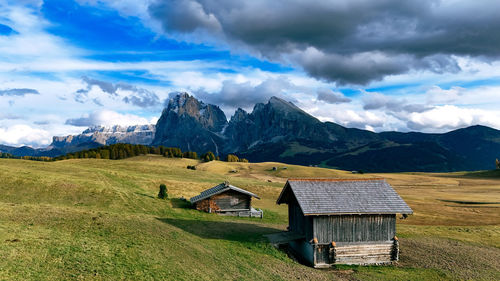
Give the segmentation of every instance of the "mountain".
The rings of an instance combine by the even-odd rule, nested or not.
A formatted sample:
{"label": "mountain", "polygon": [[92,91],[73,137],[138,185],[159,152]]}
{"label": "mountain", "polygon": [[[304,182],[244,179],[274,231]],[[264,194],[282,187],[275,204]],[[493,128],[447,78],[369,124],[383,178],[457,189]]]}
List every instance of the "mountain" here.
{"label": "mountain", "polygon": [[111,127],[97,126],[91,127],[87,129],[80,134],[76,135],[60,136],[54,136],[51,145],[45,148],[35,149],[27,146],[15,147],[0,145],[0,152],[9,153],[15,156],[43,156],[56,157],[67,153],[90,149],[105,145],[120,143],[124,143],[150,145],[154,138],[156,127],[155,125],[145,125],[123,126],[116,125]]}
{"label": "mountain", "polygon": [[46,156],[53,157],[58,156],[65,153],[57,149],[47,148],[35,149],[29,146],[15,147],[0,145],[0,152],[7,153],[11,154],[15,156]]}
{"label": "mountain", "polygon": [[163,112],[156,125],[156,134],[152,143],[154,145],[163,145],[169,147],[178,147],[185,151],[194,151],[202,153],[210,150],[217,154],[225,153],[222,149],[225,141],[224,131],[227,126],[227,118],[221,109],[217,106],[203,103],[186,93],[182,93],[169,100],[167,107]]}
{"label": "mountain", "polygon": [[62,137],[54,137],[51,145],[43,149],[35,149],[28,147],[18,148],[0,145],[0,152],[6,152],[18,156],[54,156],[120,142],[125,143],[173,147],[178,147],[185,151],[195,151],[200,154],[210,151],[222,157],[231,153],[255,162],[266,161],[278,161],[292,164],[313,165],[350,170],[362,170],[368,172],[404,172],[408,171],[441,172],[493,169],[495,158],[500,157],[500,131],[484,126],[474,126],[440,134],[388,132],[376,133],[364,130],[344,127],[331,122],[322,122],[304,111],[292,103],[273,96],[268,102],[256,104],[251,112],[238,108],[228,122],[225,114],[218,106],[204,103],[186,93],[182,93],[170,99],[156,125],[141,125],[126,127],[115,126],[108,128],[100,126],[87,129],[82,134]]}
{"label": "mountain", "polygon": [[66,153],[93,148],[104,145],[108,145],[118,143],[140,144],[147,145],[151,144],[155,134],[156,127],[152,125],[120,126],[116,125],[111,127],[97,126],[91,127],[82,132],[82,134],[65,136],[54,136],[53,141],[49,148],[53,149],[57,149]]}
{"label": "mountain", "polygon": [[374,133],[369,131],[345,127],[329,122],[322,122],[291,103],[273,96],[267,103],[257,103],[250,114],[240,107],[228,122],[225,115],[217,106],[204,103],[185,93],[171,99],[156,126],[157,130],[153,145],[175,146],[185,150],[191,150],[201,153],[210,150],[220,155],[233,153],[253,161],[280,161],[293,164],[316,165],[351,170],[361,170],[375,172],[423,171],[440,172],[467,170],[491,169],[496,156],[500,154],[500,131],[485,126],[475,126],[458,130],[443,134],[407,133],[392,132]]}

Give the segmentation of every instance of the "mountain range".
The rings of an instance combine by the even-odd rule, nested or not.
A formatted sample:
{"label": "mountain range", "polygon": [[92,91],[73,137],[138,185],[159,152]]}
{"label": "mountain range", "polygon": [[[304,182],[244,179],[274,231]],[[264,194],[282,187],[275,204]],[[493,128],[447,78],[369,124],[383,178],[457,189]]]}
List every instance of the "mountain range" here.
{"label": "mountain range", "polygon": [[100,127],[89,128],[80,135],[63,137],[54,137],[53,142],[47,149],[35,150],[27,148],[10,148],[0,145],[0,151],[16,154],[31,153],[30,156],[46,155],[50,156],[120,142],[178,147],[185,151],[195,151],[199,153],[210,151],[222,156],[232,153],[248,159],[253,162],[268,161],[277,161],[293,164],[310,165],[370,172],[391,172],[414,171],[440,172],[493,169],[495,158],[500,156],[500,131],[484,126],[474,126],[440,134],[388,132],[376,133],[365,130],[344,127],[331,122],[322,122],[299,108],[292,103],[273,96],[267,103],[256,103],[251,113],[239,108],[229,120],[218,106],[204,103],[184,92],[171,98],[155,126],[151,125],[106,128]]}

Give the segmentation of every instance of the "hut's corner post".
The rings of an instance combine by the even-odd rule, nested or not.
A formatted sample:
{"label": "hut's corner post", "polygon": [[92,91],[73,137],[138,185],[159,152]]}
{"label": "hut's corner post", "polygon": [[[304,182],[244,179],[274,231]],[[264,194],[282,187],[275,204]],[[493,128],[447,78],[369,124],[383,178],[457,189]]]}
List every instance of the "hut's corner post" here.
{"label": "hut's corner post", "polygon": [[317,257],[318,243],[318,239],[315,237],[312,242],[313,242],[313,266],[316,267],[317,261]]}
{"label": "hut's corner post", "polygon": [[391,256],[391,260],[397,262],[399,259],[399,241],[397,236],[394,236],[393,240],[393,244]]}
{"label": "hut's corner post", "polygon": [[333,240],[330,245],[329,252],[329,260],[331,265],[334,265],[336,262],[336,244]]}

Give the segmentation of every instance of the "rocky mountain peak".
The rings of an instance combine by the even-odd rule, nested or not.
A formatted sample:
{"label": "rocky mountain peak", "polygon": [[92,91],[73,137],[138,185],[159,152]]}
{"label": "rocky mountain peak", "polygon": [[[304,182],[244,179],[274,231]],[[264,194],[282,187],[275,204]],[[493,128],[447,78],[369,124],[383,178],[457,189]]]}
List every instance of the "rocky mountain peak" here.
{"label": "rocky mountain peak", "polygon": [[82,134],[89,135],[97,133],[104,133],[108,134],[119,133],[123,133],[121,134],[128,133],[153,132],[155,131],[155,125],[151,124],[146,124],[148,125],[142,125],[122,126],[118,125],[110,126],[101,126],[103,125],[92,126],[83,131]]}
{"label": "rocky mountain peak", "polygon": [[152,141],[154,137],[156,128],[154,125],[149,124],[145,125],[121,126],[117,125],[109,127],[101,126],[96,126],[90,127],[82,132],[81,134],[64,136],[54,136],[50,148],[57,148],[64,152],[68,152],[77,151],[86,148],[91,148],[103,145],[108,145],[118,143],[125,143],[149,145]]}
{"label": "rocky mountain peak", "polygon": [[193,116],[199,115],[200,110],[205,106],[204,104],[188,94],[184,92],[178,94],[174,97],[170,99],[167,107],[165,111],[171,111],[177,113],[178,115],[187,114]]}
{"label": "rocky mountain peak", "polygon": [[231,118],[230,122],[239,122],[247,119],[249,114],[244,110],[242,108],[238,108],[235,112],[234,114]]}
{"label": "rocky mountain peak", "polygon": [[209,150],[217,152],[219,148],[219,143],[222,143],[222,133],[227,126],[228,121],[224,113],[218,106],[204,103],[186,93],[180,93],[171,99],[156,125],[157,131],[153,144],[179,147],[183,150],[190,150],[200,152],[205,152]]}

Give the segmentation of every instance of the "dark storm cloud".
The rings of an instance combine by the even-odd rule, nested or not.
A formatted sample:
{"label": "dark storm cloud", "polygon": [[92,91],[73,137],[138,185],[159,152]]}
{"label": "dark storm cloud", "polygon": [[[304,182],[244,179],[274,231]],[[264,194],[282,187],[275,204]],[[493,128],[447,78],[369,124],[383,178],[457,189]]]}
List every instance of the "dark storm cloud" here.
{"label": "dark storm cloud", "polygon": [[343,84],[365,84],[388,76],[406,73],[412,70],[426,70],[439,73],[460,71],[455,56],[497,59],[500,55],[500,19],[496,11],[500,10],[500,2],[491,0],[481,1],[447,1],[433,0],[411,1],[389,0],[338,0],[334,1],[286,0],[267,1],[263,0],[246,1],[241,0],[158,0],[148,8],[151,16],[161,22],[166,33],[184,38],[201,31],[212,36],[213,42],[223,40],[235,50],[246,49],[274,61],[295,63],[314,77]]}
{"label": "dark storm cloud", "polygon": [[351,102],[351,99],[347,98],[341,93],[332,91],[333,90],[327,89],[319,89],[317,92],[317,99],[323,101],[327,103],[333,104],[346,103]]}
{"label": "dark storm cloud", "polygon": [[39,93],[38,91],[34,89],[22,88],[14,88],[12,89],[0,90],[0,96],[24,96],[28,94],[34,94],[39,95]]}
{"label": "dark storm cloud", "polygon": [[[86,88],[77,90],[74,95],[75,101],[82,103],[86,102],[88,98],[88,94],[93,86],[97,86],[104,92],[112,96],[118,96],[117,91],[120,90],[131,92],[132,93],[122,99],[125,102],[140,107],[152,107],[160,105],[160,101],[158,97],[154,92],[128,84],[124,83],[120,83],[114,84],[110,82],[103,81],[83,76],[82,79],[87,85]],[[97,105],[102,106],[102,103],[99,99],[95,98],[91,100]]]}
{"label": "dark storm cloud", "polygon": [[202,90],[194,92],[195,96],[205,102],[231,108],[252,108],[257,103],[263,103],[268,101],[273,96],[281,97],[289,101],[291,97],[286,97],[285,91],[296,87],[286,79],[282,78],[277,78],[275,79],[269,79],[255,86],[247,82],[245,83],[237,83],[230,80],[224,81],[220,92],[214,93],[209,93]]}
{"label": "dark storm cloud", "polygon": [[383,95],[378,93],[366,93],[363,99],[363,110],[378,110],[385,109],[389,114],[394,113],[404,112],[409,113],[420,113],[431,109],[433,107],[422,104],[410,104],[404,99],[400,99],[390,96]]}

